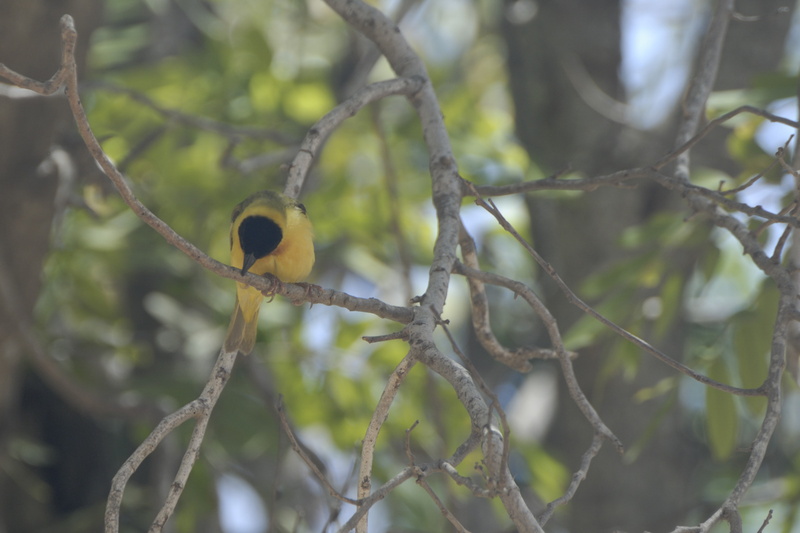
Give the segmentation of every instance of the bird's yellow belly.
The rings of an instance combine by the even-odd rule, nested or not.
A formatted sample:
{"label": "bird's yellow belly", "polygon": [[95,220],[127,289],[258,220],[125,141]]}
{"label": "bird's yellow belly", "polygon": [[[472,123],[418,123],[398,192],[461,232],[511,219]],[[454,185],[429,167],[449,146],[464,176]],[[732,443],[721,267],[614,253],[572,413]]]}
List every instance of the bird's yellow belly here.
{"label": "bird's yellow belly", "polygon": [[249,323],[257,318],[260,305],[263,299],[263,294],[258,290],[248,285],[237,282],[237,293],[239,306],[245,321]]}

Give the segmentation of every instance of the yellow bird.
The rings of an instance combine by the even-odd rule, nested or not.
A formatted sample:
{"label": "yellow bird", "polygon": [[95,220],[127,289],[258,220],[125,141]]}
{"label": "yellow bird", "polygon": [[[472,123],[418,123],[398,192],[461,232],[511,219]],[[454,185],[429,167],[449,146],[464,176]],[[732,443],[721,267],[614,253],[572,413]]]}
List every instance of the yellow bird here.
{"label": "yellow bird", "polygon": [[[249,272],[259,275],[272,274],[284,282],[294,283],[302,280],[310,273],[315,259],[312,227],[303,204],[282,194],[270,191],[262,191],[249,196],[233,209],[230,238],[231,242],[231,265],[241,269],[242,274]],[[238,351],[248,355],[252,350],[256,339],[258,315],[263,296],[260,291],[246,284],[237,282],[237,300],[224,343],[224,349],[228,352]]]}

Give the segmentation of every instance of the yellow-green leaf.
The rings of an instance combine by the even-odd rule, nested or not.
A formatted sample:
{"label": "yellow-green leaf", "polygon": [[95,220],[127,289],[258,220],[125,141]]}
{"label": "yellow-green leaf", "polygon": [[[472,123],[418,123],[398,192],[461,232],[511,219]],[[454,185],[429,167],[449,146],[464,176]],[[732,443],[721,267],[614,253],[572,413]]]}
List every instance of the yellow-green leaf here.
{"label": "yellow-green leaf", "polygon": [[[738,419],[734,396],[728,393],[708,386],[706,390],[706,422],[708,434],[708,441],[713,457],[718,460],[727,459],[735,449],[738,433]],[[729,383],[729,373],[723,358],[718,358],[711,367],[709,374],[711,378],[724,383]]]}

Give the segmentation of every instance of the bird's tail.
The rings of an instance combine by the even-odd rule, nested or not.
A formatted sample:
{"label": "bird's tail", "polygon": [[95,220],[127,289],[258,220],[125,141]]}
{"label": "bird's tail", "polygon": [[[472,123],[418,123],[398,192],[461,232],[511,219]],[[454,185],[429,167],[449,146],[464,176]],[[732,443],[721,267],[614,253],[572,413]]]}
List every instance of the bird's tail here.
{"label": "bird's tail", "polygon": [[253,351],[257,333],[258,313],[258,308],[256,308],[255,313],[249,320],[245,319],[237,298],[237,303],[233,312],[224,342],[224,350],[229,353],[237,350],[246,356]]}

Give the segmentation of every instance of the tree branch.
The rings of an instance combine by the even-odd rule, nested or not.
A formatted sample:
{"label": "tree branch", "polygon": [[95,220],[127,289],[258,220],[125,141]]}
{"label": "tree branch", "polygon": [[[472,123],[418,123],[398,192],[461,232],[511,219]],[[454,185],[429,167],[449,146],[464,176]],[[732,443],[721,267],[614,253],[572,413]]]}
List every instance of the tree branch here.
{"label": "tree branch", "polygon": [[209,379],[198,398],[165,417],[122,465],[113,479],[105,513],[105,533],[117,533],[119,529],[119,517],[124,491],[128,481],[141,464],[157,447],[165,437],[182,424],[192,418],[197,419],[190,441],[163,507],[150,528],[150,533],[159,533],[171,515],[184,488],[190,472],[199,454],[200,448],[211,413],[230,376],[237,354],[221,351],[213,368]]}
{"label": "tree branch", "polygon": [[[383,425],[388,417],[390,408],[402,384],[410,371],[416,363],[416,359],[407,353],[391,374],[373,413],[363,441],[357,488],[357,497],[361,500],[365,500],[370,496],[371,488],[372,465],[378,436]],[[367,514],[364,514],[363,519],[359,521],[356,529],[357,533],[366,533],[368,524]]]}
{"label": "tree branch", "polygon": [[562,292],[572,304],[591,316],[625,339],[638,346],[659,360],[678,371],[705,385],[733,394],[745,396],[762,396],[766,393],[762,388],[754,389],[739,388],[724,384],[698,373],[660,351],[642,339],[626,330],[595,310],[573,292],[548,262],[542,258],[503,216],[493,203],[485,201],[479,198],[476,202],[493,215],[505,230],[509,232],[526,250],[555,282]]}

